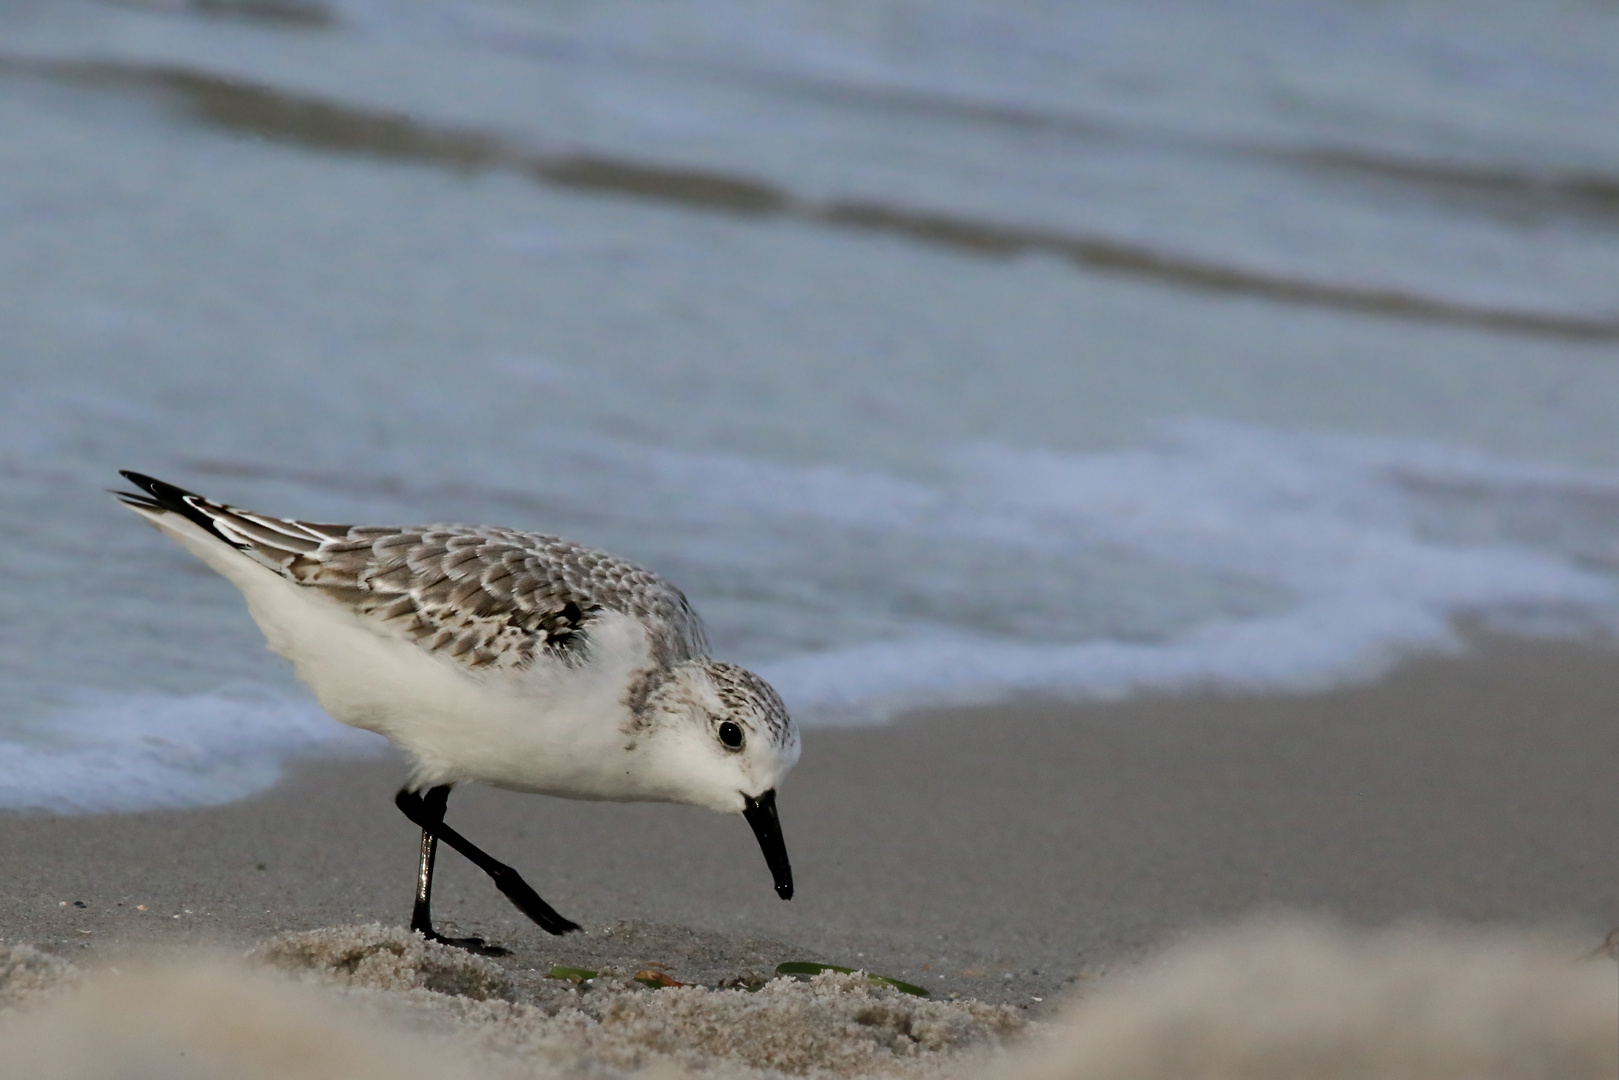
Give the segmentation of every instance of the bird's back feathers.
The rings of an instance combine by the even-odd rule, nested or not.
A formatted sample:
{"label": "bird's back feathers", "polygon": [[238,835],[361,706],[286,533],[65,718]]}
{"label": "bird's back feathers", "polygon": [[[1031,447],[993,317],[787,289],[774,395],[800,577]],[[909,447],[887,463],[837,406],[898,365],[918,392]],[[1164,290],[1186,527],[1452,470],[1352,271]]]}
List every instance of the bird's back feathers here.
{"label": "bird's back feathers", "polygon": [[279,518],[222,504],[137,472],[121,473],[142,491],[117,493],[125,504],[162,526],[162,515],[178,514],[254,562],[299,585],[321,592],[386,633],[406,636],[428,652],[448,657],[470,669],[495,670],[527,667],[539,655],[567,661],[587,639],[592,618],[605,609],[633,617],[651,629],[651,658],[662,667],[708,654],[702,624],[681,591],[655,574],[607,553],[554,536],[495,527],[442,524],[400,527],[329,524]]}

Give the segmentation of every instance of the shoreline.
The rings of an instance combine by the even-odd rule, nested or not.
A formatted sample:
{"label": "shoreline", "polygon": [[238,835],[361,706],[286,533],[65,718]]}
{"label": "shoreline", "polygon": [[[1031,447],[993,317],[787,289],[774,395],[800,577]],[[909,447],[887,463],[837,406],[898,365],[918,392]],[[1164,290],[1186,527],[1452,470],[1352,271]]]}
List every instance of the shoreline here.
{"label": "shoreline", "polygon": [[[1036,1016],[1073,988],[1196,930],[1273,909],[1308,912],[1367,926],[1413,921],[1551,927],[1596,939],[1619,920],[1619,862],[1612,853],[1619,790],[1608,777],[1619,754],[1619,653],[1589,644],[1476,635],[1466,655],[1416,657],[1375,683],[1308,694],[1153,696],[1103,703],[1042,703],[926,711],[881,727],[810,729],[802,763],[782,790],[782,821],[800,888],[791,904],[776,900],[755,844],[742,822],[685,807],[578,803],[472,788],[455,792],[449,819],[591,932],[555,940],[526,923],[478,872],[452,856],[442,859],[435,914],[447,926],[512,947],[511,965],[667,963],[679,978],[804,958],[867,968],[950,994],[1029,1007]],[[224,807],[86,816],[0,813],[0,939],[37,945],[91,967],[144,947],[184,944],[250,946],[284,931],[409,920],[416,832],[392,806],[399,762],[302,762],[270,791]]]}

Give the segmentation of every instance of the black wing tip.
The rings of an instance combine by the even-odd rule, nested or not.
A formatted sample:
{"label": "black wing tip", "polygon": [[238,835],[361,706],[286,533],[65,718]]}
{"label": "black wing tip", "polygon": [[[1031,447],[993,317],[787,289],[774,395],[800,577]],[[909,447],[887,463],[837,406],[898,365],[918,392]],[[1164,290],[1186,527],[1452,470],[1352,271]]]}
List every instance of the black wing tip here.
{"label": "black wing tip", "polygon": [[119,469],[119,473],[142,492],[113,492],[124,504],[138,509],[177,513],[187,518],[230,546],[243,550],[245,545],[232,541],[221,532],[214,520],[202,507],[210,505],[205,498],[195,493],[136,471]]}
{"label": "black wing tip", "polygon": [[163,482],[143,474],[129,470],[119,469],[119,474],[142,491],[136,492],[113,489],[105,489],[108,493],[113,495],[125,505],[142,510],[163,512],[177,508],[165,505],[163,500],[157,497],[156,487]]}
{"label": "black wing tip", "polygon": [[[162,508],[186,514],[190,506],[184,501],[188,498],[201,499],[195,493],[142,473],[131,470],[119,469],[119,474],[144,492],[146,497],[159,504]],[[131,494],[114,492],[122,497]]]}
{"label": "black wing tip", "polygon": [[119,475],[138,487],[150,492],[158,485],[163,483],[150,476],[132,470],[118,469]]}

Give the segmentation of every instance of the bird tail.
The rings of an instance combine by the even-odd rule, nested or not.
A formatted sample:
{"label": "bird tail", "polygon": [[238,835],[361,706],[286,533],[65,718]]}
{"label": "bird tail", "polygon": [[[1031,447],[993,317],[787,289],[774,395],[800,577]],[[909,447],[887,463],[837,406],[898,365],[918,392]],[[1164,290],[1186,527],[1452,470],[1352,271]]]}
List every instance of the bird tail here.
{"label": "bird tail", "polygon": [[[214,538],[265,566],[281,572],[298,556],[314,550],[324,543],[347,536],[351,527],[279,518],[212,501],[192,492],[138,472],[120,470],[121,475],[138,488],[138,492],[112,492],[126,505],[160,529],[180,538],[188,534],[201,543]],[[179,515],[185,522],[177,521],[170,515]],[[203,551],[193,547],[193,551],[202,556]]]}
{"label": "bird tail", "polygon": [[232,508],[211,502],[202,496],[144,474],[128,470],[119,470],[122,476],[142,491],[138,492],[113,491],[120,501],[156,524],[161,517],[170,513],[179,514],[221,541],[240,550],[245,550],[249,545],[226,535],[219,527],[220,515],[229,513]]}

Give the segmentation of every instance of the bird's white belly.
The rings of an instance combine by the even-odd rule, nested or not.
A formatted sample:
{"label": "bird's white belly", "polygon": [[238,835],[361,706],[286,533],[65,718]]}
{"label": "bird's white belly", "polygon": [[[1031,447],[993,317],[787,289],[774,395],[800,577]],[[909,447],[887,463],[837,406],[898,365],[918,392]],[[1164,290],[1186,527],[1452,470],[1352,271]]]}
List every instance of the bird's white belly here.
{"label": "bird's white belly", "polygon": [[386,634],[320,594],[253,566],[231,575],[273,650],[288,659],[328,713],[341,722],[384,735],[413,758],[412,784],[423,786],[466,781],[574,798],[629,801],[656,795],[639,792],[633,754],[627,749],[625,689],[634,673],[648,665],[648,635],[635,619],[607,611],[592,619],[587,661],[572,664],[542,656],[525,670],[476,672],[422,650],[407,639]]}

